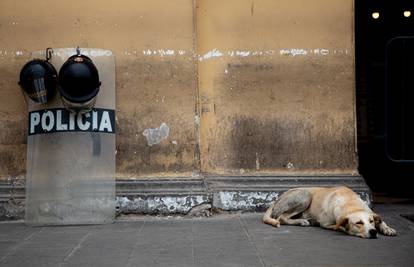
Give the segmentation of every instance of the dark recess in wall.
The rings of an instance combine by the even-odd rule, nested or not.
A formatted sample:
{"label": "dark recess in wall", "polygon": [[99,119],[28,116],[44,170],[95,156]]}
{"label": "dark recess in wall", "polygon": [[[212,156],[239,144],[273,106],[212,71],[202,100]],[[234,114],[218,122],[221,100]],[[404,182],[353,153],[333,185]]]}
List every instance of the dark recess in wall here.
{"label": "dark recess in wall", "polygon": [[414,1],[402,0],[387,1],[383,0],[355,0],[355,31],[356,53],[356,88],[359,171],[374,192],[402,197],[414,197],[414,191],[410,185],[414,177],[414,43],[413,39],[414,33]]}

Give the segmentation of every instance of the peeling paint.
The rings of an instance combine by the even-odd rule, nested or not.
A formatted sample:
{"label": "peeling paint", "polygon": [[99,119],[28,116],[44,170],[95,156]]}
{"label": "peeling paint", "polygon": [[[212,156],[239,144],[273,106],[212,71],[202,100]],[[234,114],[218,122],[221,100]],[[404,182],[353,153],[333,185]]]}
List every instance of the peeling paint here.
{"label": "peeling paint", "polygon": [[24,201],[18,201],[11,199],[9,200],[0,202],[0,221],[13,220],[20,219],[24,218],[25,212],[25,205]]}
{"label": "peeling paint", "polygon": [[[82,54],[91,57],[111,56],[113,55],[112,51],[101,49],[87,49],[82,50],[82,46],[80,49],[81,49]],[[74,48],[73,50],[67,49],[69,50],[61,51],[58,53],[53,53],[53,57],[58,58],[65,61],[66,59],[74,54],[76,54],[76,49]],[[17,56],[22,56],[27,54],[27,52],[22,50],[18,50],[14,51],[10,51],[9,54],[14,54]],[[7,55],[6,51],[0,51],[0,55],[5,54],[3,55]],[[57,50],[60,48],[55,48],[53,49]]]}
{"label": "peeling paint", "polygon": [[181,55],[185,55],[187,52],[184,50],[163,49],[162,49],[146,49],[142,51],[142,54],[146,56],[157,55],[161,57],[168,56]]}
{"label": "peeling paint", "polygon": [[[317,54],[324,55],[328,55],[330,52],[330,50],[326,49],[313,49],[315,50],[311,50],[311,53],[315,54],[319,55]],[[334,53],[336,53],[336,50],[334,50]]]}
{"label": "peeling paint", "polygon": [[370,207],[372,207],[372,202],[373,200],[371,195],[367,192],[357,192],[361,199]]}
{"label": "peeling paint", "polygon": [[236,51],[236,54],[237,56],[246,57],[250,55],[250,51]]}
{"label": "peeling paint", "polygon": [[[224,56],[231,57],[240,57],[263,56],[272,56],[276,53],[273,49],[261,51],[255,50],[256,51],[246,50],[236,50],[222,51],[216,48],[215,48],[207,52],[198,56],[199,61],[202,61],[217,58],[226,57]],[[313,55],[322,56],[326,56],[332,54],[345,55],[349,54],[347,49],[330,50],[325,48],[285,48],[278,51],[281,56],[292,56],[290,57]]]}
{"label": "peeling paint", "polygon": [[19,56],[17,57],[27,55],[27,52],[23,50],[0,50],[0,56]]}
{"label": "peeling paint", "polygon": [[274,54],[274,50],[258,51],[242,50],[238,50],[220,51],[219,49],[215,48],[202,55],[198,55],[199,61],[207,60],[210,59],[215,58],[219,58],[224,56],[233,57],[239,57],[258,56],[265,55],[269,56]]}
{"label": "peeling paint", "polygon": [[286,49],[281,49],[279,50],[279,54],[283,56],[289,56],[293,57],[300,56],[314,55],[321,56],[325,56],[334,54],[337,55],[348,55],[348,50],[346,49],[336,49],[316,48],[284,48]]}
{"label": "peeling paint", "polygon": [[220,51],[218,49],[214,48],[215,49],[211,50],[203,55],[199,56],[199,61],[201,61],[217,57],[222,57],[224,54]]}
{"label": "peeling paint", "polygon": [[[143,50],[131,48],[123,51],[123,54],[127,56],[137,56],[140,54],[144,56],[170,57],[177,56],[193,55],[188,59],[192,60],[194,57],[201,61],[217,58],[228,57],[239,57],[274,56],[276,51],[272,49],[264,50],[226,50],[224,51],[214,48],[203,54],[195,54],[193,51],[182,49],[154,48],[148,48]],[[337,55],[349,55],[348,49],[337,49],[315,48],[284,48],[279,50],[279,55],[293,57],[314,55],[318,56]],[[0,51],[0,55],[14,54],[19,51]]]}
{"label": "peeling paint", "polygon": [[208,204],[210,202],[209,198],[205,195],[177,196],[171,196],[165,195],[163,196],[156,196],[152,197],[142,196],[137,196],[132,198],[126,197],[117,197],[116,201],[118,213],[131,214],[129,213],[148,214],[186,214],[193,208],[200,205],[204,204]]}
{"label": "peeling paint", "polygon": [[286,55],[296,57],[294,56],[302,55],[306,55],[308,54],[308,50],[306,49],[292,48],[288,48],[290,49],[281,49],[280,51],[280,55]]}
{"label": "peeling paint", "polygon": [[200,118],[197,114],[194,118],[194,121],[196,125],[199,125],[200,123]]}
{"label": "peeling paint", "polygon": [[82,51],[82,54],[89,56],[95,57],[102,56],[112,56],[113,53],[111,51],[107,50],[97,49],[92,49],[94,50],[88,49],[90,50],[86,50]]}
{"label": "peeling paint", "polygon": [[158,144],[169,136],[169,133],[170,129],[166,123],[162,123],[160,126],[160,127],[152,129],[152,128],[145,129],[142,134],[146,137],[148,145],[151,146]]}
{"label": "peeling paint", "polygon": [[220,191],[213,194],[213,206],[224,210],[250,210],[263,209],[269,207],[272,202],[278,198],[279,194],[280,193],[272,192],[254,191],[250,192],[240,191]]}

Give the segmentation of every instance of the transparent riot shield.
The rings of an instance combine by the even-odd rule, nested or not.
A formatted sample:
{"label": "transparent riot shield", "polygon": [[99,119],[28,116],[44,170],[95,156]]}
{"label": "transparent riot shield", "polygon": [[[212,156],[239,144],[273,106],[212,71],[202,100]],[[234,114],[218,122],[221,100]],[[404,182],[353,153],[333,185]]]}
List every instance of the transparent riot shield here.
{"label": "transparent riot shield", "polygon": [[[31,225],[100,224],[113,222],[115,214],[115,69],[114,57],[111,51],[98,49],[82,49],[82,53],[92,59],[99,72],[101,85],[94,109],[84,114],[71,113],[64,108],[58,92],[51,102],[44,105],[37,104],[28,99],[29,122],[27,148],[26,205],[26,224]],[[74,48],[55,49],[50,61],[58,71],[67,58],[77,53]],[[45,58],[45,51],[37,51],[32,53],[32,58]]]}

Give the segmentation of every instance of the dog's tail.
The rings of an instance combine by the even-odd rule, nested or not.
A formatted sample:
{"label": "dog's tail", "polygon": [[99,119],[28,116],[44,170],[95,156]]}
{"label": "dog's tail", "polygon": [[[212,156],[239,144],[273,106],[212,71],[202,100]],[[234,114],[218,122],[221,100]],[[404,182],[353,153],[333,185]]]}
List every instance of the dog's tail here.
{"label": "dog's tail", "polygon": [[279,227],[280,225],[280,221],[271,217],[272,212],[274,205],[274,203],[272,203],[272,205],[268,208],[263,217],[263,223],[271,225],[275,227]]}

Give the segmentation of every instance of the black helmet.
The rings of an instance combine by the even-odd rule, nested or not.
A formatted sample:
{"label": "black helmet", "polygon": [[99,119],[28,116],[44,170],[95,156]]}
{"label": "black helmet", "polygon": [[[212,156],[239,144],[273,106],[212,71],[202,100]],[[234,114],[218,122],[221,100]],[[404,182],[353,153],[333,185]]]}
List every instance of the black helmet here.
{"label": "black helmet", "polygon": [[24,65],[20,73],[20,79],[19,84],[25,93],[34,101],[38,103],[44,104],[48,102],[54,95],[57,84],[57,73],[55,69],[52,64],[47,61],[50,59],[51,53],[48,47],[46,51],[47,56],[46,60],[39,59],[35,59],[30,61]]}
{"label": "black helmet", "polygon": [[59,84],[58,89],[61,95],[64,105],[70,110],[76,111],[87,110],[85,111],[92,109],[99,91],[101,83],[100,84],[98,70],[90,58],[84,55],[81,55],[79,48],[77,48],[77,54],[70,57],[67,60],[60,69],[59,74]]}

